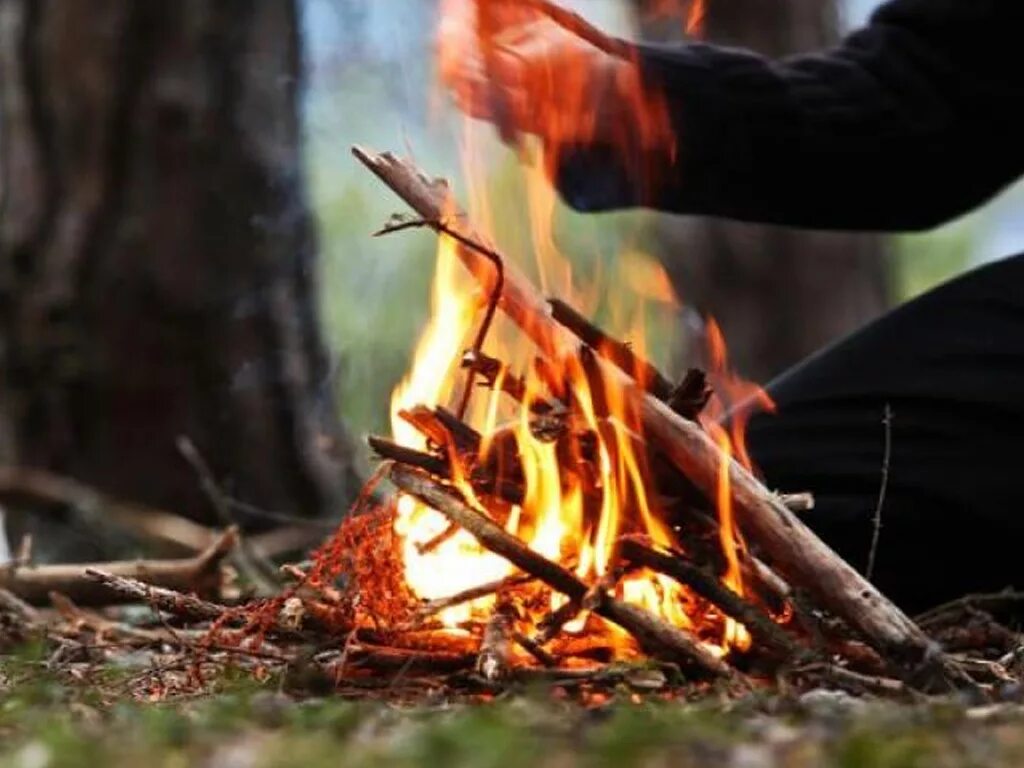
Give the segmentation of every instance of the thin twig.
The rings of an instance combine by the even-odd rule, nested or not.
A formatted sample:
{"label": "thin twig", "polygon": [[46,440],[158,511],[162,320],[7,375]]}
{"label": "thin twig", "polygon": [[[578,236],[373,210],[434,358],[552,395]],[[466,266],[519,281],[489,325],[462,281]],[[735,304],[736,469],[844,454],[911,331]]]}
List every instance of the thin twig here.
{"label": "thin twig", "polygon": [[892,439],[892,422],[893,416],[890,404],[886,402],[883,421],[884,429],[884,450],[879,495],[873,519],[872,538],[865,575],[869,582],[873,578],[882,525],[882,514],[887,492],[890,470]]}

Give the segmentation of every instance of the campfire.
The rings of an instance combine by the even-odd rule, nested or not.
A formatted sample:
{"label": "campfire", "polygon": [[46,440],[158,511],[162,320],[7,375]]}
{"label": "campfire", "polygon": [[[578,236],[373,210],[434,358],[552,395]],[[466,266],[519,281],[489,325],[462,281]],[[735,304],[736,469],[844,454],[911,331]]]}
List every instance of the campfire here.
{"label": "campfire", "polygon": [[771,403],[762,391],[729,375],[721,336],[711,325],[712,371],[689,370],[675,386],[643,354],[642,338],[619,341],[589,321],[563,296],[546,299],[458,209],[449,186],[395,156],[356,148],[355,156],[414,209],[418,218],[395,216],[379,234],[426,227],[439,235],[431,318],[416,348],[410,371],[391,399],[392,435],[368,439],[382,462],[347,520],[285,595],[268,605],[255,625],[264,631],[284,623],[320,625],[350,638],[339,664],[416,665],[470,673],[488,684],[546,674],[595,674],[621,663],[665,664],[692,680],[743,681],[802,664],[868,680],[880,673],[902,676],[928,662],[949,666],[918,627],[812,533],[796,514],[814,505],[809,494],[778,495],[758,481],[743,440],[746,415]]}

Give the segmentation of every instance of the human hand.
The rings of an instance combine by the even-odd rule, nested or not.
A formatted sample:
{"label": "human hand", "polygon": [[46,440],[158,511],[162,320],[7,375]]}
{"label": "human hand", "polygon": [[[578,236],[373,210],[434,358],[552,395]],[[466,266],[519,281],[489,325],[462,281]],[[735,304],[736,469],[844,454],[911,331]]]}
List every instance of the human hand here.
{"label": "human hand", "polygon": [[[516,4],[481,2],[459,4],[460,11],[446,13],[440,36],[441,74],[458,107],[469,116],[493,122],[507,141],[516,142],[521,134],[537,135],[547,149],[571,144],[604,143],[613,131],[615,115],[612,105],[623,102],[633,84],[639,85],[633,63],[598,48],[544,16]],[[491,17],[483,20],[479,14],[486,13]]]}

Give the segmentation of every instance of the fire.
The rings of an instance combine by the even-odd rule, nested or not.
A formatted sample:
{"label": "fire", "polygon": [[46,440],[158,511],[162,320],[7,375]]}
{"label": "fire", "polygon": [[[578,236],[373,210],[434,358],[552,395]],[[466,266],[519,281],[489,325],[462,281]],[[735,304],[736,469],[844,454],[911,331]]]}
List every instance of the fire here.
{"label": "fire", "polygon": [[[486,299],[465,278],[452,239],[440,237],[429,321],[416,348],[409,374],[393,394],[391,412],[393,438],[399,444],[419,451],[428,447],[426,438],[401,416],[404,411],[419,405],[458,408],[465,398],[469,405],[462,418],[480,434],[479,450],[470,456],[448,449],[449,479],[470,503],[538,553],[570,569],[587,585],[602,584],[625,601],[640,605],[678,626],[693,630],[720,654],[749,645],[746,629],[716,613],[676,581],[645,569],[626,569],[616,551],[622,536],[641,536],[665,551],[680,548],[667,512],[662,507],[644,447],[643,427],[636,402],[620,383],[599,375],[584,354],[537,363],[538,352],[524,338],[497,324],[489,333],[483,353],[504,363],[487,389],[477,383],[467,400],[463,354],[477,334]],[[513,575],[511,564],[485,550],[465,530],[450,531],[445,517],[408,497],[398,499],[394,528],[401,541],[405,583],[419,599],[437,599]],[[599,288],[575,286],[568,261],[559,254],[552,231],[555,197],[538,156],[523,145],[532,251],[545,289],[583,308],[592,304]],[[644,308],[647,301],[673,305],[676,299],[664,269],[635,251],[622,255],[634,267],[617,288],[622,305],[617,310],[616,336],[631,338],[636,355],[645,357]],[[729,373],[721,332],[712,323],[708,338],[712,351],[712,376],[723,397],[706,425],[725,453],[750,466],[740,417],[726,429],[716,420],[731,403],[756,391]],[[589,141],[592,105],[572,101],[586,90],[579,86],[589,75],[581,61],[579,70],[559,71],[559,92],[568,100],[552,113],[531,118],[546,122],[547,136],[569,143]],[[721,469],[717,498],[724,583],[739,593],[744,591],[740,562],[743,544],[731,514],[728,461]],[[479,45],[479,26],[454,23],[481,4],[447,0],[441,51],[441,77],[466,45]],[[491,219],[478,144],[467,131],[463,149],[474,222],[486,229]],[[628,658],[637,652],[632,639],[601,619],[583,614],[566,631],[596,633],[608,639],[617,656]],[[438,617],[448,628],[486,622],[494,607],[493,594],[443,610]],[[519,500],[479,499],[471,480],[483,470],[523,488]],[[535,624],[565,599],[533,583],[525,589],[523,622]],[[654,103],[637,80],[619,82],[649,108]],[[514,378],[523,385],[518,402],[502,391],[502,382]],[[664,142],[653,128],[639,126],[642,141]],[[553,410],[560,414],[556,429],[546,429],[544,416]]]}

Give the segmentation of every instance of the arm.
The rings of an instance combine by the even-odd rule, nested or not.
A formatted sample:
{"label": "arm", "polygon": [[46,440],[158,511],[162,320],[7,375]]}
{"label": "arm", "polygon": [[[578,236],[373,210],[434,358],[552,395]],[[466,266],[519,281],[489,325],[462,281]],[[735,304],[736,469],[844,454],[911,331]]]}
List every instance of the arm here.
{"label": "arm", "polygon": [[866,27],[829,52],[772,62],[747,52],[697,44],[668,48],[640,47],[640,63],[649,84],[664,91],[679,144],[677,161],[648,197],[616,171],[612,154],[598,145],[568,151],[559,159],[558,184],[569,204],[586,211],[642,204],[673,211],[817,228],[894,230],[928,228],[975,207],[1024,172],[1024,70],[1013,39],[1024,16],[1018,0],[897,0],[883,7]]}

